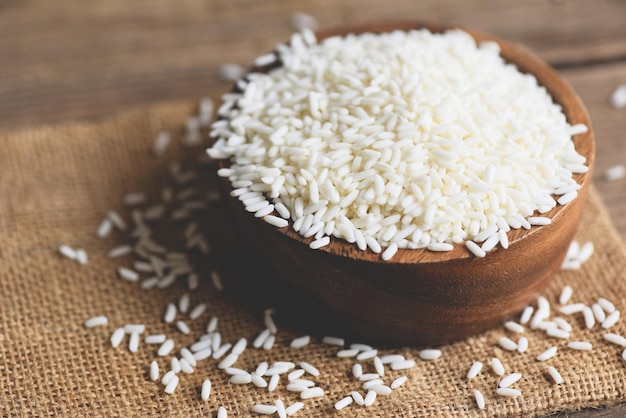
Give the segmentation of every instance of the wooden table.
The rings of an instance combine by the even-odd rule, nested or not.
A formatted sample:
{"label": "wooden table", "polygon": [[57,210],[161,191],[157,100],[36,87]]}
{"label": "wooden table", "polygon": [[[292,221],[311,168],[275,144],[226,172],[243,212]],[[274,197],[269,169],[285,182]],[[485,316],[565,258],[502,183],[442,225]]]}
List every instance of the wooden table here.
{"label": "wooden table", "polygon": [[[626,240],[626,180],[608,182],[603,179],[603,172],[612,165],[626,163],[626,109],[613,109],[607,101],[618,84],[626,84],[626,2],[618,0],[421,0],[318,0],[309,2],[302,0],[110,0],[95,2],[76,0],[33,1],[29,0],[1,0],[0,8],[0,129],[13,129],[77,119],[91,119],[133,107],[175,99],[195,99],[228,88],[228,83],[219,78],[219,66],[224,63],[248,64],[255,57],[272,49],[276,43],[286,40],[292,31],[291,15],[298,10],[316,16],[322,28],[377,19],[429,20],[474,27],[527,46],[556,68],[579,91],[591,114],[597,138],[597,159],[594,180],[621,236]],[[626,406],[585,412],[568,416],[625,416]]]}

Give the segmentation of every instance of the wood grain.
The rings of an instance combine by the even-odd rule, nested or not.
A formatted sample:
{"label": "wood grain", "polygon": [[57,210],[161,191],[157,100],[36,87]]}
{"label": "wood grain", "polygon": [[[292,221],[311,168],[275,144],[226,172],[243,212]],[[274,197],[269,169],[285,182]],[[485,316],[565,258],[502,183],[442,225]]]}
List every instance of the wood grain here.
{"label": "wood grain", "polygon": [[[617,85],[626,81],[626,2],[619,0],[420,0],[317,0],[313,2],[302,0],[149,0],[86,2],[82,0],[2,0],[0,7],[0,129],[13,129],[74,119],[95,118],[141,105],[174,99],[193,99],[228,88],[228,84],[219,79],[217,69],[224,62],[248,63],[253,57],[272,48],[274,44],[287,38],[291,30],[288,19],[293,11],[302,10],[316,16],[323,27],[380,19],[418,19],[471,26],[527,46],[560,71],[579,93],[589,109],[595,127],[597,151],[596,168],[593,179],[622,237],[626,242],[626,180],[609,183],[602,179],[602,172],[611,165],[626,162],[626,109],[612,109],[608,104],[608,96]],[[626,417],[626,407],[615,407],[563,415],[580,416]]]}

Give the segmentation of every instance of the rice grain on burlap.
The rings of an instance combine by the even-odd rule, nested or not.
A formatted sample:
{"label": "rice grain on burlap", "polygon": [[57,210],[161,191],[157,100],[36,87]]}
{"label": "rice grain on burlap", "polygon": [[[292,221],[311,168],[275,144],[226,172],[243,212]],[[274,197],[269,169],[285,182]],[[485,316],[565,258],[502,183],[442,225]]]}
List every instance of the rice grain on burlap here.
{"label": "rice grain on burlap", "polygon": [[[146,323],[148,333],[165,333],[177,341],[177,351],[203,333],[210,315],[217,315],[223,339],[234,343],[242,335],[250,341],[264,328],[261,308],[248,305],[231,286],[225,294],[217,294],[206,279],[192,296],[192,304],[207,302],[209,309],[199,320],[189,321],[193,336],[185,336],[161,321],[166,302],[176,301],[187,289],[183,281],[166,290],[141,290],[138,284],[120,280],[115,272],[118,265],[130,265],[130,258],[112,260],[105,257],[108,250],[127,241],[117,232],[105,240],[95,238],[96,226],[111,208],[130,218],[120,199],[126,192],[145,191],[155,197],[166,180],[167,163],[177,151],[172,150],[158,158],[151,155],[149,149],[159,130],[168,129],[177,137],[193,107],[187,103],[176,103],[135,111],[95,123],[78,123],[0,134],[0,416],[213,416],[221,404],[234,416],[251,416],[254,403],[273,403],[279,396],[288,405],[298,400],[297,394],[284,391],[284,377],[278,390],[272,393],[250,385],[231,385],[211,360],[200,362],[194,374],[182,374],[178,390],[171,396],[164,394],[162,385],[149,379],[149,362],[156,358],[157,346],[142,345],[136,355],[127,351],[128,340],[114,350],[108,341],[113,329],[127,323]],[[571,340],[591,341],[595,348],[588,353],[568,349],[564,340],[550,339],[537,332],[527,332],[531,345],[525,354],[506,352],[496,346],[497,337],[508,334],[501,328],[442,348],[443,357],[433,363],[418,360],[418,348],[395,350],[417,360],[417,366],[408,372],[409,382],[387,397],[380,396],[370,409],[353,404],[336,415],[358,417],[473,416],[530,416],[590,406],[611,405],[625,400],[626,367],[620,357],[622,348],[603,342],[600,326],[586,331],[579,314],[568,318],[575,325]],[[579,271],[560,272],[545,294],[553,304],[565,283],[575,288],[573,300],[590,304],[599,296],[609,297],[621,311],[626,311],[625,251],[595,191],[591,191],[578,238],[581,242],[592,240],[597,252]],[[360,390],[361,384],[350,376],[352,360],[335,358],[336,347],[322,345],[317,337],[311,345],[298,350],[287,348],[289,341],[304,331],[279,325],[278,341],[272,351],[248,349],[236,365],[251,370],[261,361],[306,360],[319,368],[322,376],[313,379],[327,392],[325,398],[305,401],[306,407],[297,416],[327,416],[334,413],[333,404],[353,390]],[[495,354],[502,360],[507,372],[521,372],[525,376],[516,385],[524,394],[516,399],[498,397],[494,394],[498,379],[487,365]],[[91,259],[86,267],[58,256],[57,248],[60,244],[85,248]],[[108,315],[109,325],[85,330],[83,322],[94,315]],[[486,364],[478,378],[468,382],[465,376],[473,361],[479,360]],[[534,357],[552,345],[560,347],[556,357],[542,364]],[[200,401],[200,386],[207,377],[213,381],[212,396],[208,402]],[[486,411],[478,411],[471,391],[478,387],[486,397]],[[547,372],[548,365],[556,366],[565,382],[555,386]],[[610,331],[626,335],[626,321],[621,321]],[[162,371],[169,367],[169,357],[158,359]],[[384,379],[388,383],[403,372],[388,372]],[[368,372],[372,362],[362,362]]]}

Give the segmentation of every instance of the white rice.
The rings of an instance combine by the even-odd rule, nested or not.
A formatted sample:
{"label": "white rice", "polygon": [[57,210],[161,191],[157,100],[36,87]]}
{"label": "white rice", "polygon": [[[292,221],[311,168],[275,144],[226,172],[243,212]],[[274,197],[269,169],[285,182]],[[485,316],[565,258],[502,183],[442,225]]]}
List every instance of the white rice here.
{"label": "white rice", "polygon": [[304,361],[299,363],[299,366],[309,374],[316,377],[320,376],[320,373],[318,369],[309,363]]}
{"label": "white rice", "polygon": [[218,321],[218,317],[214,316],[209,320],[207,327],[207,333],[212,333],[217,329]]}
{"label": "white rice", "polygon": [[528,338],[524,337],[520,337],[517,343],[517,351],[520,353],[524,353],[528,349],[528,345],[529,343]]}
{"label": "white rice", "polygon": [[392,389],[389,387],[383,384],[376,384],[378,385],[374,385],[370,388],[378,395],[383,396],[388,396],[392,393]]}
{"label": "white rice", "polygon": [[276,374],[271,377],[268,384],[268,391],[273,392],[277,387],[280,380],[280,375]]}
{"label": "white rice", "polygon": [[304,408],[304,403],[300,402],[297,402],[293,404],[286,408],[286,414],[289,416],[291,416],[298,412],[300,410]]}
{"label": "white rice", "polygon": [[154,335],[149,335],[144,338],[144,343],[147,344],[162,344],[166,339],[166,335],[164,334],[152,334]]}
{"label": "white rice", "polygon": [[408,378],[406,377],[408,376],[401,376],[397,378],[390,384],[391,389],[396,389],[401,386],[405,384]]}
{"label": "white rice", "polygon": [[138,351],[140,339],[139,337],[139,333],[133,332],[130,334],[129,345],[128,347],[130,352],[134,353]]}
{"label": "white rice", "polygon": [[190,305],[190,297],[188,293],[184,293],[179,299],[178,306],[178,310],[183,314],[187,313]]}
{"label": "white rice", "polygon": [[481,361],[475,361],[470,368],[467,374],[467,378],[469,379],[473,379],[478,376],[478,375],[482,369],[483,365]]}
{"label": "white rice", "polygon": [[179,373],[181,370],[180,362],[178,358],[176,357],[172,357],[170,361],[170,370],[175,373]]}
{"label": "white rice", "polygon": [[98,326],[106,325],[108,322],[108,320],[106,316],[94,316],[96,317],[92,317],[87,320],[86,321],[84,325],[87,328],[92,328]]}
{"label": "white rice", "polygon": [[338,352],[337,352],[336,356],[340,358],[344,358],[355,357],[359,352],[359,350],[355,349],[345,349]]}
{"label": "white rice", "polygon": [[109,210],[107,214],[108,219],[110,220],[115,228],[121,231],[125,231],[127,227],[126,223],[122,217],[119,213],[113,210]]}
{"label": "white rice", "polygon": [[613,313],[616,309],[613,303],[607,299],[605,298],[598,298],[597,302],[602,308],[605,312],[609,314]]}
{"label": "white rice", "polygon": [[385,369],[383,364],[381,360],[378,356],[376,356],[373,361],[376,372],[378,374],[382,377],[385,373]]}
{"label": "white rice", "polygon": [[244,68],[240,65],[232,63],[228,63],[220,66],[218,70],[219,72],[219,76],[223,79],[229,81],[235,81],[243,76],[246,72]]}
{"label": "white rice", "polygon": [[591,257],[594,252],[594,246],[592,242],[587,242],[581,247],[579,255],[579,262],[582,264],[586,262]]}
{"label": "white rice", "polygon": [[517,350],[517,343],[516,343],[507,337],[499,337],[498,340],[498,344],[504,349],[509,351],[513,351]]}
{"label": "white rice", "polygon": [[268,384],[262,376],[256,373],[252,373],[251,376],[251,382],[257,387],[261,388],[265,388],[269,385]]}
{"label": "white rice", "polygon": [[166,310],[164,316],[164,322],[167,323],[172,323],[175,319],[177,312],[177,308],[175,307],[177,306],[172,303],[168,303],[166,306]]}
{"label": "white rice", "polygon": [[560,384],[564,381],[561,375],[553,366],[549,366],[548,369],[548,371],[550,375],[556,384]]}
{"label": "white rice", "polygon": [[596,303],[594,303],[591,307],[596,322],[601,323],[606,319],[606,315],[604,311],[600,305]]}
{"label": "white rice", "polygon": [[569,315],[581,312],[583,312],[586,307],[586,305],[582,303],[573,303],[575,304],[571,304],[563,306],[559,309],[560,312],[565,315]]}
{"label": "white rice", "polygon": [[161,380],[161,384],[166,385],[176,376],[176,372],[175,372],[171,370],[166,373],[163,376]]}
{"label": "white rice", "polygon": [[615,108],[621,108],[626,106],[626,84],[618,86],[613,92],[610,97],[610,104]]}
{"label": "white rice", "polygon": [[201,391],[201,398],[203,401],[207,401],[209,399],[211,392],[212,385],[210,380],[208,379],[207,379],[203,381]]}
{"label": "white rice", "polygon": [[217,271],[211,271],[210,275],[212,283],[214,287],[217,291],[223,291],[224,288],[221,277]]}
{"label": "white rice", "polygon": [[536,357],[537,361],[545,361],[551,358],[555,355],[557,351],[557,346],[553,346],[543,352]]}
{"label": "white rice", "polygon": [[369,380],[363,383],[362,385],[362,389],[366,391],[371,390],[373,390],[374,386],[381,385],[384,383],[382,379],[378,378],[370,380]]}
{"label": "white rice", "polygon": [[619,180],[625,177],[626,175],[626,166],[622,164],[620,164],[612,166],[605,170],[604,174],[604,178],[608,181],[614,181]]}
{"label": "white rice", "polygon": [[380,376],[376,373],[364,373],[359,376],[359,381],[368,381],[378,379]]}
{"label": "white rice", "polygon": [[291,21],[291,26],[295,29],[300,31],[305,29],[316,30],[319,25],[315,17],[311,16],[311,15],[304,12],[294,12],[291,16],[290,23]]}
{"label": "white rice", "polygon": [[123,203],[128,206],[134,206],[142,204],[147,200],[145,194],[137,192],[138,193],[130,193],[126,194],[123,198]]}
{"label": "white rice", "polygon": [[602,328],[607,329],[611,328],[611,327],[617,323],[620,317],[620,312],[619,310],[615,310],[610,314],[606,317],[605,321],[602,322]]}
{"label": "white rice", "polygon": [[520,324],[523,325],[527,324],[530,320],[533,314],[534,310],[535,309],[531,306],[527,306],[523,311],[520,318]]}
{"label": "white rice", "polygon": [[290,382],[298,379],[304,375],[305,371],[303,369],[299,369],[293,371],[288,374],[288,379]]}
{"label": "white rice", "polygon": [[562,306],[563,305],[567,304],[571,298],[573,293],[573,290],[571,286],[567,285],[562,289],[562,291],[559,298],[559,302]]}
{"label": "white rice", "polygon": [[240,385],[248,384],[252,382],[252,377],[250,374],[246,373],[247,374],[240,374],[232,375],[229,381],[232,384],[242,384]]}
{"label": "white rice", "polygon": [[585,306],[585,307],[582,312],[583,312],[583,316],[586,328],[589,329],[593,328],[595,324],[595,317],[593,313],[592,309],[587,306]]}
{"label": "white rice", "polygon": [[136,333],[141,334],[145,332],[145,325],[143,324],[125,324],[124,327],[125,332],[129,334],[134,333]]}
{"label": "white rice", "polygon": [[192,311],[190,312],[189,317],[191,320],[195,320],[199,318],[204,313],[206,309],[206,305],[202,303],[197,305],[196,305]]}
{"label": "white rice", "polygon": [[124,337],[126,333],[125,332],[123,328],[117,328],[112,334],[110,338],[110,341],[113,348],[115,348],[119,346],[123,340]]}
{"label": "white rice", "polygon": [[346,407],[350,405],[353,401],[353,399],[351,396],[347,396],[343,398],[340,401],[336,402],[334,406],[336,410],[341,410]]}
{"label": "white rice", "polygon": [[494,357],[491,361],[491,365],[493,370],[495,374],[499,376],[503,376],[505,372],[505,369],[502,363],[498,358]]}
{"label": "white rice", "polygon": [[404,361],[405,359],[406,358],[402,355],[396,354],[392,354],[388,355],[383,355],[381,358],[381,362],[384,364],[390,364],[397,361]]}
{"label": "white rice", "polygon": [[298,337],[291,341],[290,346],[292,348],[301,348],[308,345],[310,342],[310,336],[306,335],[307,336]]}
{"label": "white rice", "polygon": [[309,399],[322,397],[324,396],[324,392],[322,388],[318,387],[311,387],[313,388],[308,388],[305,390],[301,392],[300,397],[302,399]]}
{"label": "white rice", "polygon": [[168,394],[172,394],[176,389],[178,385],[179,381],[179,377],[175,375],[169,381],[166,386],[164,390],[164,392]]}
{"label": "white rice", "polygon": [[233,366],[238,359],[238,357],[236,354],[230,353],[218,364],[218,368],[221,369],[225,369]]}
{"label": "white rice", "polygon": [[194,360],[195,358],[197,362],[198,361],[204,360],[212,356],[212,349],[209,347],[198,351],[193,354]]}
{"label": "white rice", "polygon": [[[180,369],[183,373],[190,374],[194,372],[193,366],[186,360],[186,359],[183,358],[179,359],[179,365]],[[195,362],[195,358],[193,361]]]}
{"label": "white rice", "polygon": [[279,417],[280,418],[286,418],[287,415],[285,406],[282,400],[281,399],[277,399],[275,402],[276,407],[277,409],[277,413]]}
{"label": "white rice", "polygon": [[171,137],[170,133],[166,131],[163,131],[158,134],[153,143],[152,147],[152,151],[154,155],[158,156],[165,152],[169,145],[171,141]]}
{"label": "white rice", "polygon": [[266,415],[272,415],[277,412],[277,408],[275,405],[258,404],[254,405],[253,410],[256,413]]}
{"label": "white rice", "polygon": [[162,357],[168,355],[174,348],[175,344],[173,340],[172,339],[168,339],[160,346],[157,352],[158,355]]}
{"label": "white rice", "polygon": [[356,357],[356,359],[360,361],[372,359],[377,356],[378,352],[379,351],[375,349],[371,349],[369,350],[363,351],[359,353]]}
{"label": "white rice", "polygon": [[109,219],[107,218],[106,218],[102,220],[97,229],[96,234],[98,238],[103,239],[107,237],[110,233],[112,229],[113,225]]}
{"label": "white rice", "polygon": [[416,365],[415,361],[411,360],[404,360],[402,361],[398,361],[392,362],[390,366],[392,370],[396,371],[399,370],[403,370],[411,368],[415,366]]}
{"label": "white rice", "polygon": [[509,388],[499,388],[496,390],[496,394],[507,397],[517,397],[521,395],[521,391],[517,389]]}
{"label": "white rice", "polygon": [[263,345],[270,335],[270,329],[266,328],[254,339],[253,343],[253,347],[258,348],[262,347]]}
{"label": "white rice", "polygon": [[124,256],[130,254],[132,251],[132,247],[129,245],[121,245],[110,250],[108,254],[109,259],[110,258],[115,258]]}
{"label": "white rice", "polygon": [[502,378],[499,382],[499,387],[502,388],[507,388],[514,384],[522,378],[522,374],[520,373],[512,373]]}
{"label": "white rice", "polygon": [[242,354],[245,350],[247,346],[247,342],[246,338],[241,337],[233,347],[231,351],[232,354],[238,355]]}
{"label": "white rice", "polygon": [[509,330],[516,333],[524,333],[524,327],[521,325],[513,321],[507,321],[504,323],[504,327]]}
{"label": "white rice", "polygon": [[275,337],[274,335],[270,335],[266,340],[263,345],[262,348],[267,351],[272,349],[275,341]]}
{"label": "white rice", "polygon": [[235,375],[239,374],[243,375],[245,374],[249,374],[247,371],[239,368],[230,367],[225,369],[224,368],[224,372],[229,375]]}
{"label": "white rice", "polygon": [[153,381],[157,381],[159,378],[159,368],[158,364],[156,360],[153,360],[150,365],[150,372],[149,370],[150,375],[150,379]]}
{"label": "white rice", "polygon": [[352,391],[351,394],[351,396],[356,404],[361,406],[364,405],[364,399],[362,395],[358,392],[356,391]]}
{"label": "white rice", "polygon": [[225,408],[222,406],[220,406],[218,410],[217,417],[218,418],[227,418],[228,413],[227,412],[226,408]]}
{"label": "white rice", "polygon": [[263,217],[263,220],[269,224],[274,226],[278,228],[282,228],[288,226],[288,221],[285,219],[272,215],[267,215]]}
{"label": "white rice", "polygon": [[178,321],[176,321],[176,326],[180,332],[186,335],[189,335],[191,331],[190,330],[188,326],[184,321],[180,320]]}
{"label": "white rice", "polygon": [[128,281],[132,282],[136,282],[139,278],[139,274],[136,272],[128,268],[124,267],[119,267],[118,269],[118,273],[119,277]]}
{"label": "white rice", "polygon": [[350,345],[350,349],[352,349],[360,351],[370,351],[374,349],[372,346],[366,344],[358,343],[354,343]]}
{"label": "white rice", "polygon": [[559,328],[565,331],[570,332],[574,329],[572,327],[565,319],[558,317],[556,317],[551,320],[559,327]]}
{"label": "white rice", "polygon": [[231,349],[232,345],[233,344],[227,343],[221,346],[219,346],[216,350],[214,345],[212,348],[213,348],[213,359],[218,359],[225,355],[227,351]]}
{"label": "white rice", "polygon": [[[326,237],[341,238],[378,253],[385,246],[384,260],[391,259],[397,248],[428,248],[433,251],[450,251],[454,244],[470,240],[484,243],[484,250],[509,241],[499,233],[500,227],[531,227],[525,218],[531,217],[534,224],[547,225],[549,218],[532,215],[541,207],[557,205],[551,195],[559,195],[558,204],[565,204],[577,197],[578,186],[571,174],[585,170],[585,159],[575,151],[571,136],[587,131],[586,125],[569,125],[559,107],[533,77],[522,74],[498,56],[498,46],[492,42],[477,45],[469,35],[459,30],[436,35],[423,30],[374,35],[369,34],[335,37],[311,46],[311,32],[293,35],[290,44],[277,47],[282,66],[267,73],[250,74],[240,85],[242,92],[227,94],[211,133],[217,140],[207,153],[213,158],[231,160],[229,180],[242,194],[252,191],[261,192],[268,204],[281,204],[282,215],[290,213],[294,229],[304,236],[313,234],[311,218],[319,212],[320,222],[314,229],[320,233],[310,246],[315,249],[328,244]],[[434,55],[440,65],[435,73],[421,57]],[[473,96],[462,95],[454,81],[460,77],[465,90],[479,92]],[[458,159],[477,161],[476,167],[457,163]],[[460,121],[469,121],[482,129],[476,132]],[[409,236],[397,233],[408,226],[415,229]],[[482,215],[491,221],[481,223],[471,217]],[[428,100],[418,92],[429,90]],[[509,195],[511,181],[516,192]],[[523,160],[536,164],[515,164]]]}
{"label": "white rice", "polygon": [[303,382],[299,382],[295,381],[297,382],[292,382],[287,385],[286,389],[291,392],[295,392],[300,393],[310,387]]}
{"label": "white rice", "polygon": [[188,349],[184,347],[180,349],[180,351],[181,357],[188,362],[191,366],[195,367],[197,364],[197,362],[195,358],[189,349]]}
{"label": "white rice", "polygon": [[575,350],[588,351],[592,349],[592,345],[590,342],[580,341],[572,341],[567,344],[568,347]]}
{"label": "white rice", "polygon": [[474,389],[474,395],[476,402],[477,405],[480,410],[485,409],[485,402],[483,394],[477,389]]}
{"label": "white rice", "polygon": [[377,394],[375,391],[371,390],[369,391],[368,391],[364,399],[364,401],[363,405],[367,407],[373,405],[374,401],[375,402],[377,395]]}
{"label": "white rice", "polygon": [[605,340],[614,344],[622,346],[626,346],[626,338],[620,335],[612,333],[606,333],[602,336]]}
{"label": "white rice", "polygon": [[468,239],[465,243],[466,246],[475,256],[480,257],[485,257],[486,253],[483,249],[474,242]]}
{"label": "white rice", "polygon": [[424,349],[419,352],[419,357],[423,360],[435,360],[439,358],[442,354],[441,350],[435,349]]}
{"label": "white rice", "polygon": [[564,330],[560,329],[556,327],[551,327],[547,329],[546,334],[553,337],[563,339],[567,339],[570,337],[570,333]]}

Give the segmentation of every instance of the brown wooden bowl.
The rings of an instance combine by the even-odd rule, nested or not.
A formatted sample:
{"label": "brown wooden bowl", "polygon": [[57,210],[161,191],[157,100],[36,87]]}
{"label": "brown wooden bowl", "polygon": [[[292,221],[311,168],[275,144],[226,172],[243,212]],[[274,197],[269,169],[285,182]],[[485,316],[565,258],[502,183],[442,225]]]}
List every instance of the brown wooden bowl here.
{"label": "brown wooden bowl", "polygon": [[[550,67],[525,48],[472,29],[462,28],[479,41],[496,41],[501,47],[501,56],[524,72],[532,73],[562,107],[570,124],[582,123],[590,127],[588,132],[574,137],[575,149],[587,158],[590,172],[574,175],[581,187],[577,199],[564,206],[558,206],[544,216],[552,217],[552,223],[544,226],[509,231],[508,236],[510,244],[509,249],[495,248],[483,258],[474,257],[462,244],[455,245],[452,251],[443,253],[424,250],[400,250],[391,261],[382,261],[380,255],[369,251],[360,251],[352,244],[333,238],[330,245],[319,250],[311,250],[308,246],[312,239],[305,239],[288,227],[278,229],[252,216],[237,199],[229,196],[232,187],[227,179],[219,180],[230,215],[243,241],[251,251],[252,256],[267,263],[273,272],[264,279],[288,308],[284,314],[299,323],[316,324],[319,332],[334,332],[389,344],[436,344],[456,340],[494,327],[536,299],[559,269],[576,231],[591,180],[595,146],[590,118],[581,100],[567,82]],[[351,33],[381,32],[426,28],[433,32],[440,32],[457,27],[426,23],[403,23],[394,22],[368,24],[325,31],[318,34],[318,39]]]}

